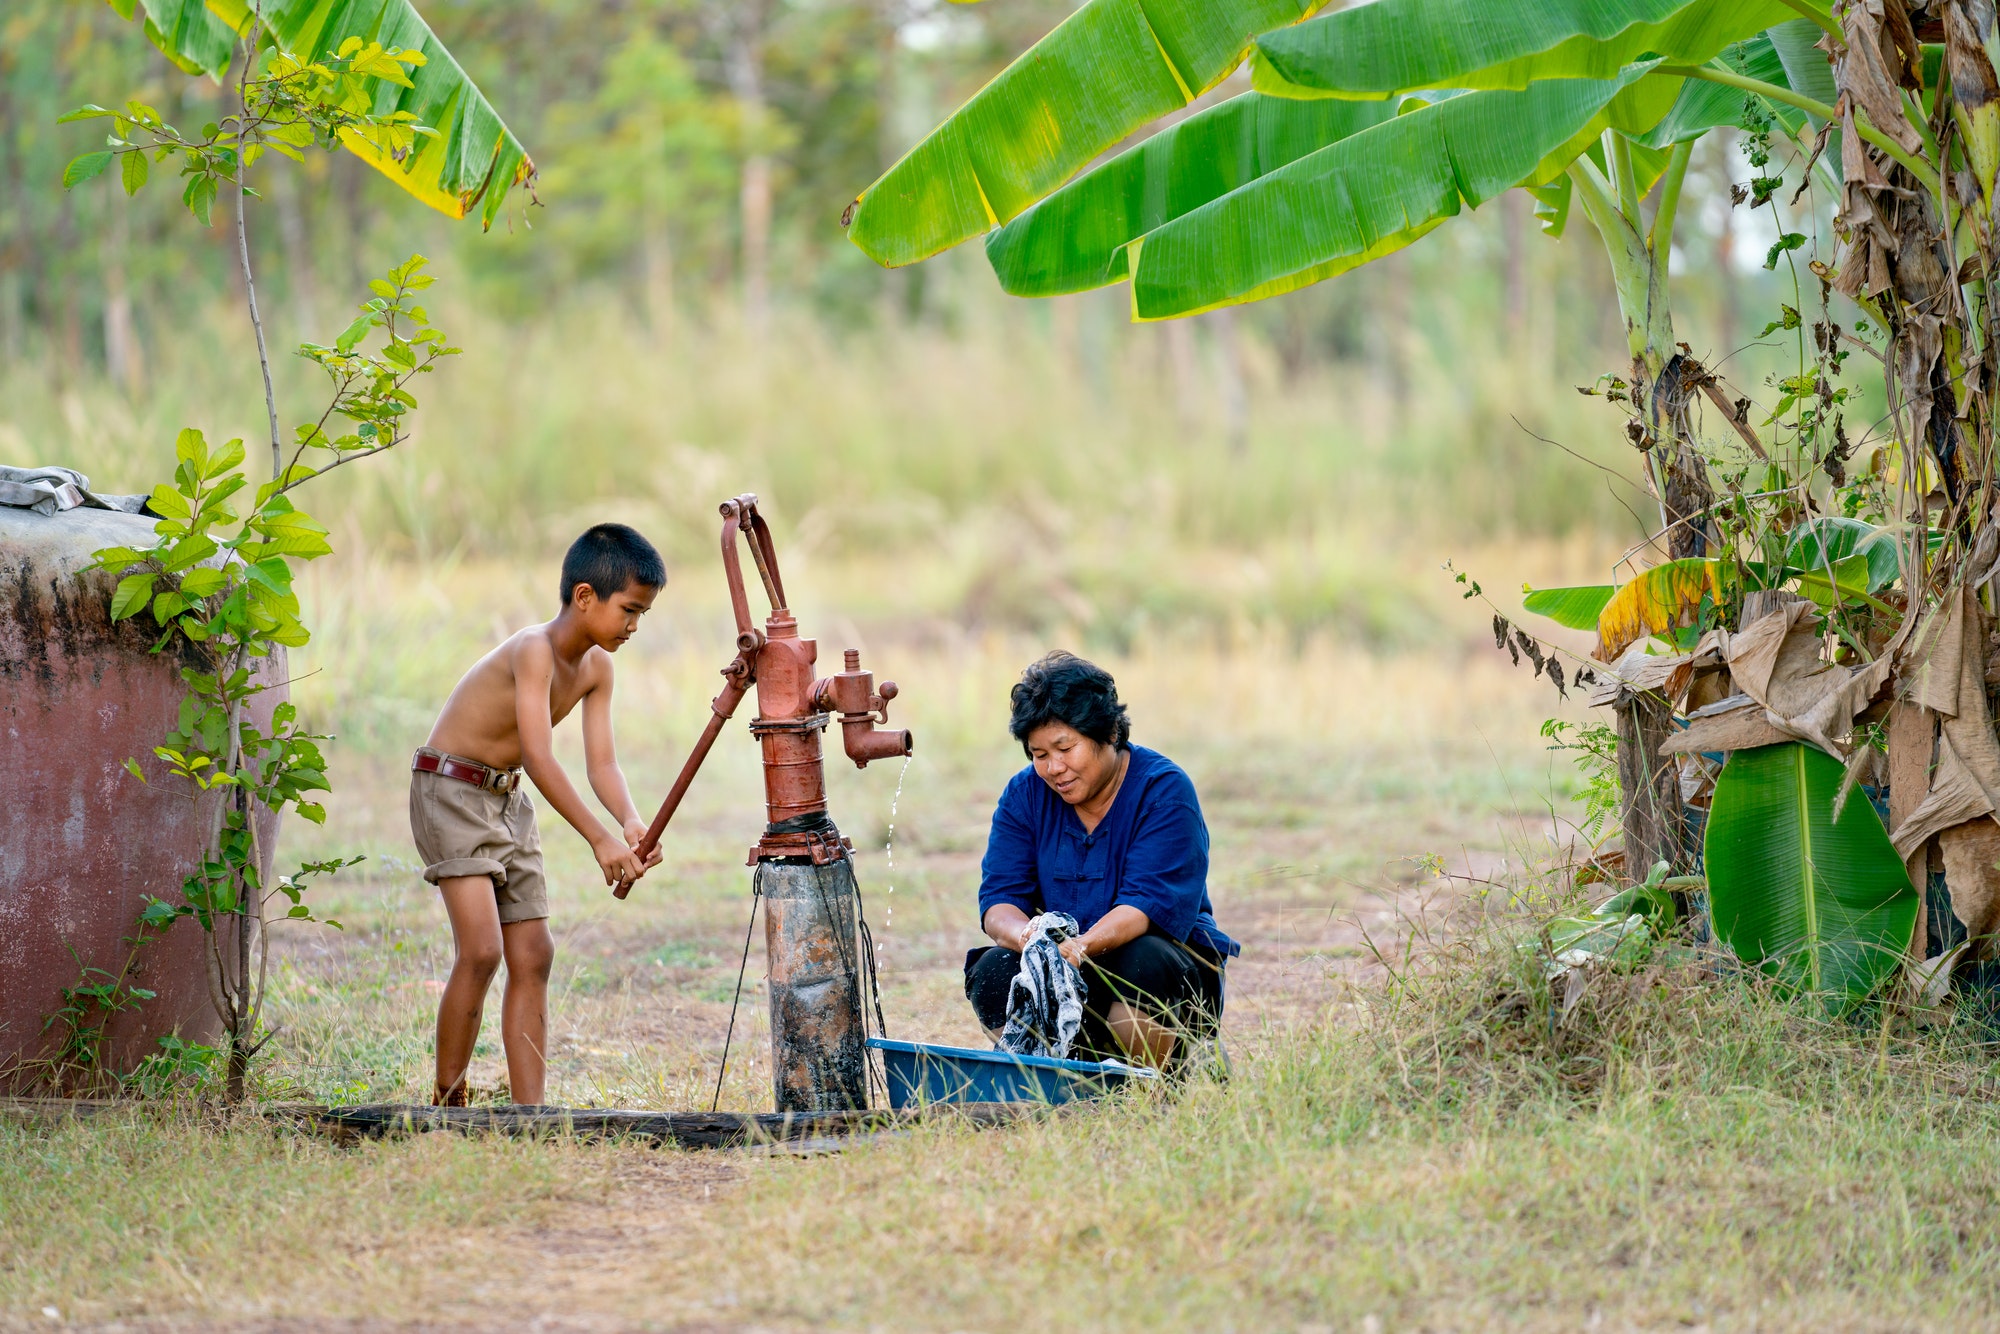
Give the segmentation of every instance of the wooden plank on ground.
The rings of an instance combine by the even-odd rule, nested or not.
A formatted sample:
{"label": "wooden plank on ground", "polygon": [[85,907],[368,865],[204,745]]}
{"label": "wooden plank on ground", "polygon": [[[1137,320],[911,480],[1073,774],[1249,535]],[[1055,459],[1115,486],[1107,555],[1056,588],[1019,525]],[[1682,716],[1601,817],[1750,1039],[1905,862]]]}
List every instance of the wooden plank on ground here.
{"label": "wooden plank on ground", "polygon": [[[299,1104],[251,1106],[244,1113],[347,1141],[435,1131],[597,1139],[635,1139],[687,1148],[728,1148],[758,1146],[824,1147],[828,1142],[944,1120],[991,1126],[1053,1110],[1035,1102],[938,1104],[922,1109],[833,1111],[816,1113],[691,1113],[541,1106],[442,1107],[397,1104],[333,1107]],[[151,1105],[134,1101],[0,1098],[0,1118],[35,1123],[88,1118],[119,1111],[146,1111]]]}

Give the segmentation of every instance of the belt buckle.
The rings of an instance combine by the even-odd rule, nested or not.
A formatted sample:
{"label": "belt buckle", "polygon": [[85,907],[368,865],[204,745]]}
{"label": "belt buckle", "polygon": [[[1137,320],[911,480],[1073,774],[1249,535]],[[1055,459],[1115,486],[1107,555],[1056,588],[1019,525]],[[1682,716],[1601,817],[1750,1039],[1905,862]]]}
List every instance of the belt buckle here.
{"label": "belt buckle", "polygon": [[518,786],[520,774],[517,770],[496,770],[491,790],[501,794],[511,794]]}

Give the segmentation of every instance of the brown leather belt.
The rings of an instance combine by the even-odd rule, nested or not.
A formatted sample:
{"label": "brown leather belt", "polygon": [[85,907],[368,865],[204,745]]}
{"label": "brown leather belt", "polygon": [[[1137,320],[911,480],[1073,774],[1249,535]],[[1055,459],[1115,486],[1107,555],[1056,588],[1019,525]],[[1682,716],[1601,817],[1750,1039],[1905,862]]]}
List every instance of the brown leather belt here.
{"label": "brown leather belt", "polygon": [[518,786],[522,775],[520,769],[499,769],[474,761],[440,752],[428,747],[418,748],[413,756],[411,770],[434,773],[498,793],[512,793]]}

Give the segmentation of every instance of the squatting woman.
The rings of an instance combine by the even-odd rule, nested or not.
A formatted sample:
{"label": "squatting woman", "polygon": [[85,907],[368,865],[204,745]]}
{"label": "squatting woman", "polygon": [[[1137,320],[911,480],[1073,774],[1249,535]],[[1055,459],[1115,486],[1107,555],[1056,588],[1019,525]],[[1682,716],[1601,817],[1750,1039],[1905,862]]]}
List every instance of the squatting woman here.
{"label": "squatting woman", "polygon": [[982,1025],[997,1037],[1006,1023],[1009,992],[1034,915],[1063,912],[1075,918],[1082,933],[1061,943],[1060,952],[1083,975],[1084,1019],[1071,1054],[1093,1059],[1116,1057],[1167,1067],[1186,1044],[1213,1036],[1224,1006],[1224,968],[1240,947],[1217,926],[1206,889],[1209,839],[1193,784],[1184,771],[1160,753],[1130,743],[1127,712],[1107,671],[1072,655],[1057,651],[1030,666],[1012,690],[1011,732],[1031,762],[1006,785],[994,814],[978,892],[982,928],[994,943],[968,953],[965,991]]}

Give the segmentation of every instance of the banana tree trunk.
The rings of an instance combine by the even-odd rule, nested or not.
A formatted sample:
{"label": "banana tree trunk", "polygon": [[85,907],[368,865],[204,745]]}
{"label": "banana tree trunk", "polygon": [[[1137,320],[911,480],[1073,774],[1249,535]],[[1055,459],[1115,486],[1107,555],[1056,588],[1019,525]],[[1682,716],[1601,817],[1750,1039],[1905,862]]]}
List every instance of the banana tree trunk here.
{"label": "banana tree trunk", "polygon": [[1653,865],[1664,860],[1674,872],[1686,869],[1686,816],[1681,797],[1677,758],[1659,752],[1673,728],[1671,706],[1656,694],[1628,692],[1613,705],[1616,721],[1618,770],[1622,799],[1622,822],[1626,875],[1635,880],[1644,880]]}
{"label": "banana tree trunk", "polygon": [[[1691,152],[1691,143],[1677,147],[1662,182],[1652,227],[1646,230],[1633,180],[1629,149],[1615,135],[1607,136],[1614,179],[1608,182],[1583,158],[1569,169],[1579,202],[1603,241],[1612,272],[1631,359],[1630,391],[1636,415],[1628,430],[1645,455],[1648,479],[1660,509],[1662,533],[1670,559],[1707,554],[1712,493],[1689,423],[1682,356],[1677,349],[1667,291],[1667,264],[1679,194]],[[1681,800],[1678,761],[1659,752],[1672,728],[1672,707],[1658,695],[1625,692],[1614,706],[1626,873],[1642,880],[1654,864],[1664,860],[1675,873],[1689,869],[1685,808]]]}

